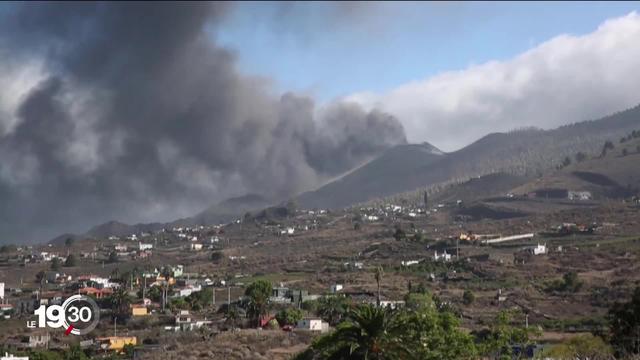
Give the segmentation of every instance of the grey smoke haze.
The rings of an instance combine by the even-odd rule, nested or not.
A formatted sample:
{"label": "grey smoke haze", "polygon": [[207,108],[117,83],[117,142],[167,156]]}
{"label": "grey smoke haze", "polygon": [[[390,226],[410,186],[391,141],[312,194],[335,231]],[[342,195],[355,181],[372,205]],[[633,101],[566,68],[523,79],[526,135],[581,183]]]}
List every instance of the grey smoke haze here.
{"label": "grey smoke haze", "polygon": [[235,70],[233,53],[217,46],[208,34],[225,15],[225,6],[205,3],[159,3],[151,5],[140,3],[48,3],[16,5],[0,18],[0,85],[0,226],[0,242],[43,240],[65,231],[82,231],[94,224],[114,218],[128,222],[169,220],[196,212],[216,201],[253,191],[274,198],[282,198],[316,186],[391,146],[406,142],[403,126],[394,118],[376,110],[368,112],[351,103],[334,103],[317,110],[312,99],[294,94],[273,95],[267,80],[243,76]]}

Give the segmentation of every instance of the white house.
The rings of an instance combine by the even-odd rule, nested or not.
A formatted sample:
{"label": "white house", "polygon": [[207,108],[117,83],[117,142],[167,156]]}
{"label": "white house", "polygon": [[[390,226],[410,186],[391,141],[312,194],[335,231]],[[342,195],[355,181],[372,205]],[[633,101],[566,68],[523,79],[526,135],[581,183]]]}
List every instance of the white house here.
{"label": "white house", "polygon": [[409,266],[417,264],[419,264],[419,260],[411,260],[407,261],[401,261],[401,265],[404,266]]}
{"label": "white house", "polygon": [[318,331],[322,333],[328,332],[329,328],[329,324],[320,319],[312,318],[306,318],[301,320],[297,324],[295,328],[310,331]]}
{"label": "white house", "polygon": [[336,293],[342,290],[343,289],[343,285],[339,284],[335,284],[331,286],[331,291],[332,293]]}
{"label": "white house", "polygon": [[380,303],[380,307],[386,308],[395,309],[399,308],[405,305],[405,302],[401,300],[381,300]]}
{"label": "white house", "polygon": [[153,244],[145,243],[143,243],[139,242],[138,246],[140,251],[149,250],[151,250],[153,248]]}
{"label": "white house", "polygon": [[203,246],[201,243],[191,243],[190,245],[190,249],[193,251],[198,251],[202,250]]}
{"label": "white house", "polygon": [[5,286],[4,282],[0,282],[0,300],[3,300],[4,298],[4,294]]}
{"label": "white house", "polygon": [[114,250],[117,252],[126,252],[127,250],[127,245],[117,244],[114,246]]}
{"label": "white house", "polygon": [[451,254],[447,254],[446,249],[442,254],[438,254],[437,250],[435,251],[434,252],[434,260],[437,261],[443,261],[447,262],[451,260]]}
{"label": "white house", "polygon": [[177,289],[175,296],[178,297],[185,297],[190,295],[193,293],[198,292],[202,290],[202,288],[199,284],[194,286],[187,286],[183,288]]}
{"label": "white house", "polygon": [[548,250],[545,243],[544,245],[536,244],[538,245],[534,248],[532,248],[532,253],[535,255],[547,254]]}
{"label": "white house", "polygon": [[592,194],[588,191],[568,191],[568,199],[571,200],[578,200],[582,201],[591,200],[592,198]]}
{"label": "white house", "polygon": [[20,357],[15,356],[6,352],[5,352],[4,356],[0,356],[0,360],[29,360],[29,358],[28,356]]}

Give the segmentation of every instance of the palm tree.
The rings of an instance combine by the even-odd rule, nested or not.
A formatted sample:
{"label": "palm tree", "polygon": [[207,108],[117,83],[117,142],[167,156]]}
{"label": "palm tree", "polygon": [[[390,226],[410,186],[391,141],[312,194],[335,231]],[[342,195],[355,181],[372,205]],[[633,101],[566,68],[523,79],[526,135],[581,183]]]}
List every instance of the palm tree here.
{"label": "palm tree", "polygon": [[340,296],[331,296],[327,297],[324,297],[319,300],[317,309],[316,313],[324,320],[328,322],[331,326],[337,325],[348,311],[350,304],[348,299],[344,297]]}
{"label": "palm tree", "polygon": [[363,305],[349,312],[347,320],[339,324],[334,332],[316,341],[308,350],[299,355],[298,359],[361,359],[366,360],[407,359],[412,358],[412,352],[400,339],[405,327],[395,311],[369,305]]}
{"label": "palm tree", "polygon": [[383,272],[383,270],[381,266],[377,266],[375,270],[375,278],[377,285],[377,293],[376,304],[379,308],[380,306],[380,283],[382,278]]}
{"label": "palm tree", "polygon": [[110,299],[112,310],[116,316],[121,318],[126,316],[129,310],[129,306],[131,302],[128,294],[125,288],[120,287],[112,294]]}

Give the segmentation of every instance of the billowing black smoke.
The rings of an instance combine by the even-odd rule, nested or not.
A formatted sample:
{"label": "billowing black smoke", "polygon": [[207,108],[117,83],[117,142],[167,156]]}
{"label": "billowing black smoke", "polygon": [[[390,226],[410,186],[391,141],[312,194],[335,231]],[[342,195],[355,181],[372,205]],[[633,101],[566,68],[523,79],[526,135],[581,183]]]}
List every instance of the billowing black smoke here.
{"label": "billowing black smoke", "polygon": [[403,128],[396,119],[378,112],[366,112],[354,104],[334,103],[319,111],[311,99],[291,94],[275,97],[265,81],[240,75],[235,68],[233,55],[227,50],[216,46],[210,35],[225,12],[224,6],[206,3],[79,3],[15,4],[0,17],[0,65],[39,62],[42,77],[12,109],[0,109],[0,242],[39,240],[65,230],[80,231],[97,222],[114,219],[131,222],[169,219],[194,213],[213,202],[232,196],[252,192],[278,199],[309,189],[347,170],[391,146],[406,142]]}

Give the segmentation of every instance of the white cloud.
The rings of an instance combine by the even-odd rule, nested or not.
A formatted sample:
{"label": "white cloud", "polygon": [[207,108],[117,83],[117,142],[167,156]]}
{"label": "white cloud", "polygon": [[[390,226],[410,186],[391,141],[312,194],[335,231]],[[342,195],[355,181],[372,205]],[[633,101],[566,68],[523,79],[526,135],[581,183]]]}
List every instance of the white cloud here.
{"label": "white cloud", "polygon": [[640,14],[633,12],[623,17],[607,20],[593,32],[584,36],[560,35],[506,61],[494,61],[457,71],[446,72],[430,78],[402,85],[385,93],[356,93],[346,98],[370,108],[377,108],[397,116],[406,128],[409,140],[413,142],[429,141],[445,150],[455,150],[489,133],[527,126],[550,128],[569,123],[598,118],[640,103]]}

